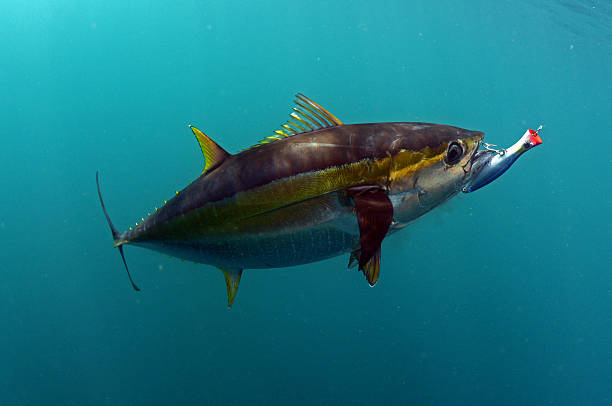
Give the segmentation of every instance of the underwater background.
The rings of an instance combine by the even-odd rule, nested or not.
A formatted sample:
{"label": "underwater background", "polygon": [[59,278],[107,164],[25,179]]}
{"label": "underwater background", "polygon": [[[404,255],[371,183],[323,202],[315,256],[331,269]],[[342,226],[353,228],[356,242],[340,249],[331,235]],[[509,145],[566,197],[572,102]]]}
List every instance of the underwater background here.
{"label": "underwater background", "polygon": [[[26,1],[0,1],[0,191],[0,405],[375,404],[599,405],[612,403],[612,180],[612,2],[591,0],[559,1],[262,1]],[[126,258],[141,293],[131,288],[99,205],[94,174],[99,169],[106,204],[116,227],[124,230],[202,173],[203,157],[187,125],[193,123],[230,152],[238,152],[268,135],[287,118],[294,93],[303,92],[345,122],[426,121],[484,131],[488,142],[509,147],[528,129],[543,124],[543,145],[525,155],[505,176],[475,193],[459,196],[384,241],[380,282],[371,289],[359,272],[345,269],[349,255],[293,268],[245,271],[234,306],[228,310],[223,274],[211,266],[182,262],[145,249],[126,247]]]}

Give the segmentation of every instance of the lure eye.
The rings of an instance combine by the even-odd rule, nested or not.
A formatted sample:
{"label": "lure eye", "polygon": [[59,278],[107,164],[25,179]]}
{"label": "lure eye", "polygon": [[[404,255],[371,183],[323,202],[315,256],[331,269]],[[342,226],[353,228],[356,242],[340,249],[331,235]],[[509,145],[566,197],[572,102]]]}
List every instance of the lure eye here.
{"label": "lure eye", "polygon": [[532,145],[531,144],[529,141],[525,141],[523,145],[523,147],[527,149],[531,148]]}
{"label": "lure eye", "polygon": [[458,163],[461,159],[463,155],[463,148],[458,142],[454,141],[450,143],[447,151],[445,159],[445,163],[448,165],[454,165]]}

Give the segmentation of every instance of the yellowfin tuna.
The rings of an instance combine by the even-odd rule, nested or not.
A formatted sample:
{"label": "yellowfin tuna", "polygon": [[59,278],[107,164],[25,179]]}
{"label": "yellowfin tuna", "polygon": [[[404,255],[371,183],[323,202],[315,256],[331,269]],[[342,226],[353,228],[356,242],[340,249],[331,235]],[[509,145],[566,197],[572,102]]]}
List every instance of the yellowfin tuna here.
{"label": "yellowfin tuna", "polygon": [[484,133],[445,125],[414,122],[346,124],[317,103],[299,93],[288,121],[258,144],[234,155],[228,153],[200,130],[190,126],[201,148],[205,161],[202,174],[135,227],[119,233],[112,224],[102,201],[97,173],[96,178],[101,203],[113,235],[114,246],[118,248],[125,264],[123,247],[128,244],[144,247],[199,263],[214,265],[222,270],[226,283],[229,306],[233,303],[243,270],[247,268],[274,268],[314,262],[350,252],[349,266],[357,266],[364,274],[369,284],[374,286],[380,275],[381,244],[384,238],[457,194],[477,174],[472,169]]}

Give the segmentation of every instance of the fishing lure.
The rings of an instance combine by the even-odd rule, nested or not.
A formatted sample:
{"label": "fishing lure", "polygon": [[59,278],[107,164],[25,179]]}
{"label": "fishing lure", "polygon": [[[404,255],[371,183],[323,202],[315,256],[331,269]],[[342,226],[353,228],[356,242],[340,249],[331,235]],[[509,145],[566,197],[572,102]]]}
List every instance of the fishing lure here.
{"label": "fishing lure", "polygon": [[488,184],[506,172],[515,161],[524,153],[534,147],[543,143],[538,132],[542,129],[542,125],[536,130],[528,129],[520,139],[513,145],[506,149],[494,149],[495,145],[483,143],[487,151],[480,151],[477,155],[473,164],[473,173],[467,185],[463,188],[463,192],[468,193],[472,192]]}

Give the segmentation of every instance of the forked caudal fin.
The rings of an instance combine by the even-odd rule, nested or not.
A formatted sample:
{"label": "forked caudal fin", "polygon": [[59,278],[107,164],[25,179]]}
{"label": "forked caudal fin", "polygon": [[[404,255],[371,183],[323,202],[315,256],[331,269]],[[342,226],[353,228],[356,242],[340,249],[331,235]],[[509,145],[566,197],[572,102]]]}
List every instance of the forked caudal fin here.
{"label": "forked caudal fin", "polygon": [[[103,211],[112,233],[113,239],[116,244],[121,234],[115,229],[112,223],[105,207],[103,200],[99,183],[99,174],[100,173],[96,172],[96,181],[98,194]],[[140,290],[134,282],[131,276],[125,259],[122,245],[118,245],[117,248],[118,248],[130,281],[134,290],[138,291]]]}

